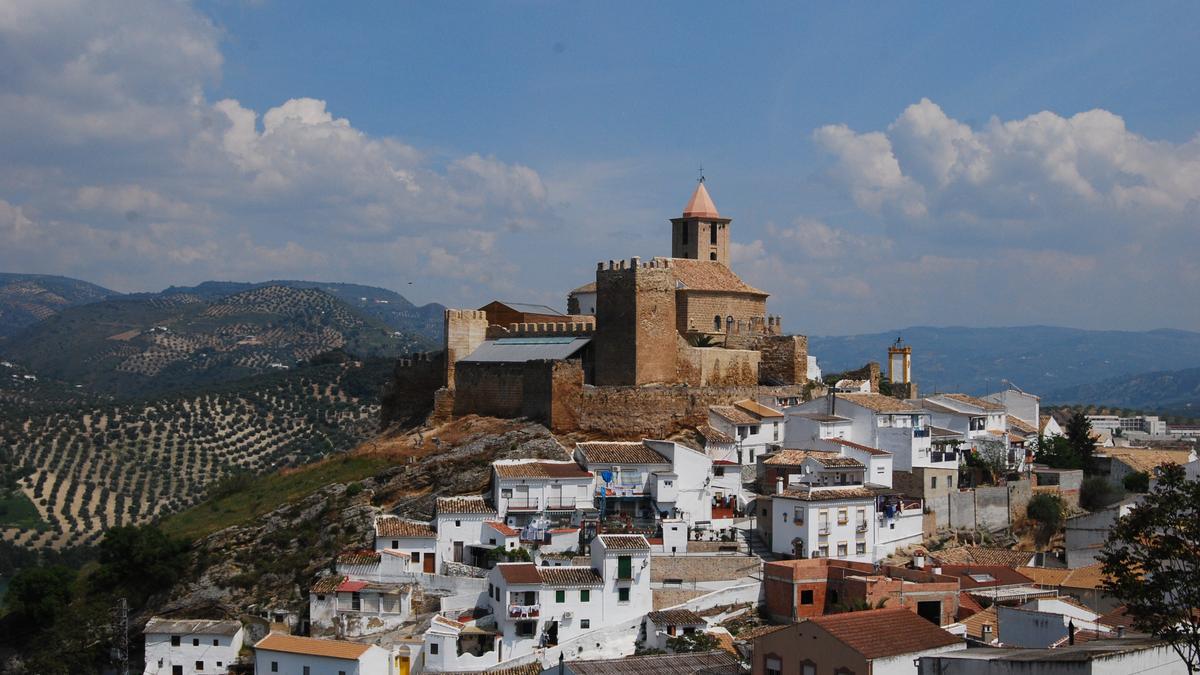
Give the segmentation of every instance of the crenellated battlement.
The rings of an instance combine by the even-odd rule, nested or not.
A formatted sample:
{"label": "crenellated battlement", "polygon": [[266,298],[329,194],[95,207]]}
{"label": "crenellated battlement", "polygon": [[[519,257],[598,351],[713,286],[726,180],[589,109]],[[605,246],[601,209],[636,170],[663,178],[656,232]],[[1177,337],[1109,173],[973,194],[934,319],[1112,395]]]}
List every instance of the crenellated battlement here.
{"label": "crenellated battlement", "polygon": [[395,366],[405,368],[440,362],[443,352],[438,351],[432,352],[419,352],[411,354],[406,357],[399,358]]}
{"label": "crenellated battlement", "polygon": [[486,312],[481,310],[459,309],[445,309],[445,320],[487,320]]}
{"label": "crenellated battlement", "polygon": [[596,322],[595,317],[587,316],[577,316],[574,321],[568,322],[538,323],[512,323],[505,326],[490,325],[487,330],[487,338],[492,339],[511,337],[566,336],[590,336],[594,334],[596,329]]}
{"label": "crenellated battlement", "polygon": [[671,259],[663,257],[656,257],[647,262],[641,262],[640,257],[634,256],[627,260],[623,259],[619,260],[599,261],[596,270],[598,274],[612,272],[618,272],[642,269],[646,270],[655,269],[669,269],[673,267],[673,263]]}

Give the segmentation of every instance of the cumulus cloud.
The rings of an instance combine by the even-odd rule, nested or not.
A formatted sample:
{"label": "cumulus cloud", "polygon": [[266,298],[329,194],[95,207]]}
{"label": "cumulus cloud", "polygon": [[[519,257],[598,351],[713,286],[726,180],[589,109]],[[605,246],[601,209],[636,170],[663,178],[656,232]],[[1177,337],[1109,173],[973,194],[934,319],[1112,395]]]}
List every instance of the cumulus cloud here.
{"label": "cumulus cloud", "polygon": [[470,151],[456,158],[426,152],[398,138],[366,134],[324,100],[298,96],[259,112],[234,99],[208,100],[205,91],[221,77],[220,30],[188,4],[136,0],[91,12],[83,1],[18,0],[0,6],[0,129],[0,182],[12,191],[0,190],[0,268],[70,274],[131,290],[212,278],[331,277],[397,285],[414,277],[451,280],[468,299],[512,286],[502,275],[515,269],[505,259],[509,233],[536,230],[552,220],[546,188],[536,170]]}

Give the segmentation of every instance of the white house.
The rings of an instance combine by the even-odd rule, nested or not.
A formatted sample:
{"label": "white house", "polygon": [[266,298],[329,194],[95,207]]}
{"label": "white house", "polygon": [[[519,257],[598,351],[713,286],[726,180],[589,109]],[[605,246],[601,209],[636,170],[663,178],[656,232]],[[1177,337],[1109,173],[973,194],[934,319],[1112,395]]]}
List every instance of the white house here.
{"label": "white house", "polygon": [[[957,457],[931,453],[930,434],[930,414],[909,402],[876,393],[846,393],[828,395],[787,409],[788,418],[796,416],[796,427],[811,435],[815,427],[818,436],[815,440],[829,440],[835,437],[854,442],[862,446],[886,451],[892,455],[894,470],[910,471],[915,467],[957,469]],[[814,419],[806,413],[814,413],[831,418],[827,420]],[[850,420],[848,427],[835,417]]]}
{"label": "white house", "polygon": [[871,381],[867,379],[841,379],[833,384],[833,391],[841,393],[872,393],[871,386]]}
{"label": "white house", "polygon": [[778,446],[783,444],[785,439],[784,416],[781,411],[761,404],[751,399],[745,399],[726,406],[710,406],[708,412],[708,425],[734,439],[739,455],[739,464],[752,464],[773,445]]}
{"label": "white house", "polygon": [[394,551],[406,554],[406,568],[402,571],[434,573],[438,571],[436,554],[437,534],[427,523],[403,520],[394,516],[380,516],[375,519],[375,551]]}
{"label": "white house", "polygon": [[572,461],[533,460],[500,460],[493,463],[493,500],[501,520],[509,526],[523,531],[521,538],[531,540],[541,539],[546,529],[567,524],[578,525],[583,513],[593,511],[593,475]]}
{"label": "white house", "polygon": [[[912,402],[930,413],[932,425],[959,433],[968,446],[979,450],[983,442],[996,442],[1008,447],[1007,411],[1004,405],[964,394],[951,393],[947,394],[935,394]],[[1018,466],[1023,463],[1023,456],[1009,456],[1010,466]]]}
{"label": "white house", "polygon": [[747,506],[747,497],[743,487],[745,469],[741,463],[742,459],[733,438],[708,425],[702,425],[696,429],[704,444],[705,453],[713,463],[711,489],[715,512],[714,517],[724,517],[729,509],[735,506],[739,512]]}
{"label": "white house", "polygon": [[649,649],[667,649],[669,639],[705,632],[708,625],[705,619],[690,609],[678,608],[649,612],[646,616],[644,628],[645,632],[644,646]]}
{"label": "white house", "polygon": [[893,483],[893,457],[889,452],[840,438],[828,438],[814,442],[813,447],[819,449],[826,449],[836,451],[840,456],[856,459],[866,467],[864,482],[875,486],[892,487]]}
{"label": "white house", "polygon": [[410,554],[398,550],[386,549],[381,551],[346,551],[339,554],[336,560],[336,573],[352,579],[357,579],[393,583],[405,583],[414,580],[414,572]]}
{"label": "white house", "polygon": [[340,574],[321,578],[309,590],[309,613],[312,632],[317,636],[358,637],[394,629],[411,619],[412,583],[384,583],[350,578]]}
{"label": "white house", "polygon": [[150,619],[144,630],[146,675],[194,675],[225,674],[231,664],[236,663],[244,641],[244,629],[239,621],[179,619],[168,619],[155,617]]}
{"label": "white house", "polygon": [[1036,429],[1040,423],[1041,414],[1039,397],[1015,388],[1010,388],[1003,391],[993,393],[983,396],[981,400],[1001,405],[1007,414],[1017,418],[1026,424]]}
{"label": "white house", "polygon": [[770,496],[771,506],[770,542],[772,551],[779,554],[801,558],[816,557],[834,558],[862,562],[874,562],[876,533],[878,525],[875,515],[876,491],[864,486],[840,486],[818,487],[803,483],[790,488],[784,488],[781,481],[777,481],[777,491]]}
{"label": "white house", "polygon": [[575,451],[576,461],[595,477],[594,492],[603,504],[607,514],[625,515],[643,525],[657,524],[661,518],[681,518],[692,525],[711,522],[713,515],[713,494],[712,487],[714,462],[708,455],[673,442],[647,439],[639,442],[594,442],[578,444]]}
{"label": "white house", "polygon": [[484,522],[496,522],[498,518],[497,512],[480,495],[437,498],[435,505],[435,517],[434,521],[436,532],[437,560],[442,561],[469,562],[467,552],[472,545],[483,545],[494,548],[489,542],[491,537],[484,537]]}
{"label": "white house", "polygon": [[255,673],[265,675],[276,673],[287,675],[390,675],[390,653],[377,646],[345,641],[294,636],[272,633],[255,644]]}

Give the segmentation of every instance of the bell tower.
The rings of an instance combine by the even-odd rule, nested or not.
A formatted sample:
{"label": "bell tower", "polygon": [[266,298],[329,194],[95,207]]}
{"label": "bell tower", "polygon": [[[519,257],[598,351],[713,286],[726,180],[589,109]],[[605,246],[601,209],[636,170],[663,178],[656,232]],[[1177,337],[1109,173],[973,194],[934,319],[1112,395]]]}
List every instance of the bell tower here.
{"label": "bell tower", "polygon": [[672,227],[672,257],[719,262],[727,267],[729,266],[729,226],[731,219],[721,217],[706,188],[704,178],[702,175],[693,194],[684,208],[681,217],[671,219]]}

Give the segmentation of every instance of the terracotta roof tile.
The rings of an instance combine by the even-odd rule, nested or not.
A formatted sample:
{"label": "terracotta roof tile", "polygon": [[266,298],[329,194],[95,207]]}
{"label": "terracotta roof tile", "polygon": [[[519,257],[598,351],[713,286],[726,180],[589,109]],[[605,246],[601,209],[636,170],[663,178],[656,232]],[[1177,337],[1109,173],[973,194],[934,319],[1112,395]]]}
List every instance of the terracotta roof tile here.
{"label": "terracotta roof tile", "polygon": [[921,411],[906,401],[876,393],[840,393],[835,395],[836,399],[852,403],[871,410],[882,413],[917,413]]}
{"label": "terracotta roof tile", "polygon": [[892,608],[843,613],[816,617],[809,620],[867,659],[875,659],[912,653],[961,643],[961,639],[907,609],[901,608]]}
{"label": "terracotta roof tile", "polygon": [[697,431],[708,443],[717,444],[732,444],[736,442],[734,438],[706,424],[697,427]]}
{"label": "terracotta roof tile", "polygon": [[1016,551],[1008,549],[977,546],[963,546],[941,551],[929,552],[931,557],[945,564],[1003,565],[1009,567],[1021,567],[1024,574],[1024,566],[1028,564],[1034,553],[1025,551]]}
{"label": "terracotta roof tile", "polygon": [[1136,471],[1153,474],[1154,469],[1165,464],[1176,464],[1183,465],[1188,463],[1190,455],[1189,451],[1155,450],[1136,448],[1105,448],[1102,452],[1115,460],[1120,461]]}
{"label": "terracotta roof tile", "polygon": [[570,291],[570,295],[576,294],[595,293],[597,292],[597,286],[595,281],[593,281],[585,284]]}
{"label": "terracotta roof tile", "polygon": [[1125,605],[1120,605],[1109,612],[1101,616],[1099,620],[1102,624],[1113,627],[1133,628],[1133,619],[1128,613],[1128,607]]}
{"label": "terracotta roof tile", "polygon": [[441,497],[436,500],[436,512],[440,514],[470,514],[493,515],[497,512],[488,505],[482,496],[476,495]]}
{"label": "terracotta roof tile", "polygon": [[763,625],[739,632],[735,637],[735,641],[751,641],[757,638],[788,628],[788,625]]}
{"label": "terracotta roof tile", "polygon": [[1010,414],[1006,416],[1007,424],[1010,430],[1019,432],[1025,435],[1036,435],[1038,432],[1037,428]]}
{"label": "terracotta roof tile", "polygon": [[1006,410],[1005,406],[1001,404],[964,394],[958,393],[949,393],[947,394],[941,394],[942,397],[987,411],[993,411],[997,412]]}
{"label": "terracotta roof tile", "polygon": [[591,587],[603,585],[603,579],[596,571],[589,567],[577,566],[549,566],[537,568],[539,574],[544,585],[556,587],[571,586],[586,586]]}
{"label": "terracotta roof tile", "polygon": [[1103,573],[1101,563],[1095,564],[1071,570],[1070,574],[1060,583],[1062,587],[1072,588],[1098,589],[1102,587],[1106,577]]}
{"label": "terracotta roof tile", "polygon": [[768,458],[759,462],[765,465],[799,466],[807,459],[811,457],[836,457],[837,453],[830,451],[808,450],[785,449],[777,452]]}
{"label": "terracotta roof tile", "polygon": [[618,464],[654,464],[669,465],[670,461],[640,441],[634,442],[589,442],[579,443],[575,446],[580,452],[587,463]]}
{"label": "terracotta roof tile", "polygon": [[272,633],[264,638],[254,645],[255,650],[266,650],[303,655],[320,656],[337,659],[356,661],[364,653],[370,649],[371,645],[338,640],[330,640],[295,636]]}
{"label": "terracotta roof tile", "polygon": [[705,620],[694,611],[687,609],[669,609],[665,610],[648,612],[647,617],[659,626],[668,625],[706,625]]}
{"label": "terracotta roof tile", "polygon": [[403,520],[394,516],[381,516],[375,520],[376,537],[418,538],[436,538],[436,532],[426,523]]}
{"label": "terracotta roof tile", "polygon": [[1023,567],[1020,572],[1031,579],[1037,586],[1058,587],[1070,575],[1071,570],[1067,569],[1032,567]]}
{"label": "terracotta roof tile", "polygon": [[321,594],[334,592],[339,585],[348,578],[342,575],[331,575],[319,579],[310,587],[310,592]]}
{"label": "terracotta roof tile", "polygon": [[982,628],[985,624],[991,626],[992,630],[992,639],[998,639],[999,635],[999,627],[997,611],[994,606],[978,612],[961,621],[966,628],[966,633],[969,637],[979,640],[983,640],[983,632]]}
{"label": "terracotta roof tile", "polygon": [[604,534],[598,535],[607,549],[614,550],[649,551],[649,545],[646,539],[643,535],[629,535]]}
{"label": "terracotta roof tile", "polygon": [[592,474],[582,469],[574,462],[559,462],[538,461],[507,464],[492,464],[498,477],[505,478],[591,478]]}
{"label": "terracotta roof tile", "polygon": [[669,268],[673,270],[673,274],[682,291],[701,291],[735,293],[767,297],[767,293],[745,283],[729,268],[721,262],[714,261],[673,258],[668,261]]}
{"label": "terracotta roof tile", "polygon": [[541,584],[541,578],[537,566],[532,563],[500,563],[495,566],[508,584]]}
{"label": "terracotta roof tile", "polygon": [[891,452],[839,438],[830,438],[828,439],[822,439],[823,441],[859,450],[875,456],[891,456]]}
{"label": "terracotta roof tile", "polygon": [[774,497],[779,498],[797,499],[803,501],[826,501],[848,499],[868,499],[876,497],[876,492],[870,488],[864,487],[811,487],[806,485],[784,489],[783,493]]}
{"label": "terracotta roof tile", "polygon": [[756,417],[737,407],[730,405],[722,405],[720,406],[709,406],[709,411],[734,424],[741,425],[755,425],[760,424],[760,420]]}
{"label": "terracotta roof tile", "polygon": [[373,564],[379,563],[381,559],[381,554],[375,551],[350,551],[341,553],[336,560],[340,564],[354,565]]}
{"label": "terracotta roof tile", "polygon": [[520,532],[504,523],[497,521],[485,521],[484,524],[490,527],[506,537],[519,536]]}
{"label": "terracotta roof tile", "polygon": [[780,411],[768,406],[763,405],[752,399],[743,399],[745,400],[736,401],[733,405],[747,412],[760,418],[781,418],[785,415]]}
{"label": "terracotta roof tile", "polygon": [[739,673],[738,658],[722,649],[706,652],[698,652],[633,656],[615,659],[580,661],[567,661],[566,665],[574,675],[695,675],[699,673]]}
{"label": "terracotta roof tile", "polygon": [[[970,564],[942,564],[942,574],[959,577],[960,587],[964,590],[1002,586],[1016,586],[1032,584],[1032,580],[1011,567],[1000,565]],[[991,579],[975,579],[986,575]]]}
{"label": "terracotta roof tile", "polygon": [[433,616],[432,622],[457,630],[461,630],[466,627],[465,623],[450,618],[440,614]]}

